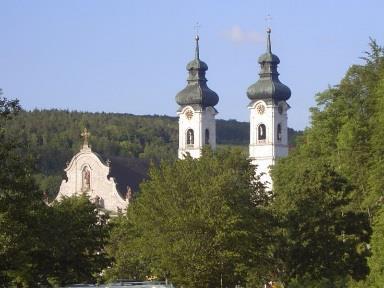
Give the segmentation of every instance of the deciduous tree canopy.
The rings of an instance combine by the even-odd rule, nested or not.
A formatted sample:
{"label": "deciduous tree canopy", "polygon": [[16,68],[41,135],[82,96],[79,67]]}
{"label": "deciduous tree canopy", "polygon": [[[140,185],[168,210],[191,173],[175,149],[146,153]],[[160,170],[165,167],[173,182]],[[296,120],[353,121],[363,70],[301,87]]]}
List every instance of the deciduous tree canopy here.
{"label": "deciduous tree canopy", "polygon": [[[282,268],[289,282],[300,278],[301,283],[312,283],[304,285],[323,287],[357,287],[358,282],[347,280],[351,277],[356,280],[364,279],[369,273],[366,261],[367,249],[371,230],[368,219],[375,221],[374,229],[380,229],[380,214],[375,215],[378,201],[383,196],[383,153],[384,139],[383,134],[384,96],[384,50],[372,40],[370,52],[366,52],[365,65],[353,65],[339,84],[317,95],[317,106],[312,109],[312,126],[306,130],[297,147],[287,158],[279,161],[273,170],[274,188],[276,199],[274,205],[282,216],[283,238],[286,243],[286,249],[280,256],[287,257]],[[372,244],[373,259],[370,266],[374,269],[374,264],[383,261],[378,251],[382,241],[375,236],[380,232],[373,230],[374,240]],[[380,279],[379,272],[376,265],[375,272],[370,273],[376,279]],[[368,286],[377,285],[372,282]]]}
{"label": "deciduous tree canopy", "polygon": [[269,198],[255,174],[254,168],[239,151],[228,150],[215,152],[205,149],[200,159],[189,158],[171,163],[163,162],[159,168],[152,167],[149,180],[143,184],[140,195],[129,208],[127,217],[121,220],[112,234],[111,244],[109,248],[116,261],[109,274],[113,277],[139,277],[145,275],[154,275],[158,277],[171,279],[175,284],[185,287],[233,287],[237,284],[244,284],[256,275],[260,285],[271,262],[269,250],[272,242],[272,226],[273,218],[266,208]]}
{"label": "deciduous tree canopy", "polygon": [[20,109],[18,101],[0,98],[0,221],[0,287],[36,287],[40,285],[50,285],[71,283],[79,281],[95,282],[100,272],[108,264],[103,249],[107,232],[105,218],[99,215],[95,206],[84,196],[66,199],[60,203],[56,203],[52,206],[47,206],[43,201],[43,193],[39,191],[32,175],[34,171],[34,162],[27,145],[14,135],[6,131]]}

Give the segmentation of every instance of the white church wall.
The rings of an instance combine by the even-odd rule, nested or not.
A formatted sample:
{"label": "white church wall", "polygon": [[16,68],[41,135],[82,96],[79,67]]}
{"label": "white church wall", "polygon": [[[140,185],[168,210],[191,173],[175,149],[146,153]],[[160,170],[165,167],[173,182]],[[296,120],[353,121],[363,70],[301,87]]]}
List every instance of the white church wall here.
{"label": "white church wall", "polygon": [[[61,184],[59,192],[56,198],[59,202],[62,197],[68,197],[85,193],[89,196],[91,200],[96,202],[104,209],[115,212],[124,211],[129,203],[121,197],[116,188],[116,184],[113,178],[108,178],[109,170],[110,168],[101,161],[96,154],[93,153],[89,147],[83,147],[80,152],[73,157],[65,170],[68,180],[63,180]],[[89,171],[89,175],[86,175],[85,171]]]}
{"label": "white church wall", "polygon": [[[216,130],[215,119],[216,111],[210,107],[205,108],[207,109],[196,110],[191,106],[186,106],[178,113],[179,119],[179,144],[178,155],[179,159],[183,159],[188,152],[193,158],[199,158],[201,155],[201,150],[204,145],[206,145],[205,141],[206,135],[206,128],[209,132],[209,144],[214,150],[216,146]],[[193,145],[188,138],[189,137],[188,132],[191,129],[193,132]]]}
{"label": "white church wall", "polygon": [[[275,163],[277,159],[288,155],[288,143],[287,120],[287,109],[290,107],[283,101],[276,105],[274,102],[268,103],[261,101],[256,101],[249,106],[250,114],[250,135],[249,156],[253,164],[257,166],[257,174],[263,173],[264,174],[261,179],[264,183],[266,181],[270,183],[267,187],[272,190],[272,181],[270,175],[270,169]],[[259,130],[261,124],[265,125],[265,139],[259,139]],[[280,123],[280,134],[278,127]]]}

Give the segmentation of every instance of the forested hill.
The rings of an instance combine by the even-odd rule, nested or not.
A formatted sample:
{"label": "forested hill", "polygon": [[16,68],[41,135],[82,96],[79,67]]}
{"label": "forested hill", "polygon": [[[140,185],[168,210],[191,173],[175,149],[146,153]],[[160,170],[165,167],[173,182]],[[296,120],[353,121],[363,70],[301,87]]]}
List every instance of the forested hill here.
{"label": "forested hill", "polygon": [[[6,132],[22,140],[37,160],[37,180],[43,190],[48,191],[52,195],[57,192],[58,186],[62,178],[65,165],[79,149],[82,142],[80,134],[85,127],[91,132],[90,143],[93,150],[101,155],[104,159],[115,156],[144,158],[157,161],[163,159],[175,159],[177,155],[178,139],[178,122],[177,117],[161,116],[138,116],[130,114],[74,112],[60,110],[36,110],[22,112],[14,120],[9,122]],[[217,143],[224,145],[238,145],[246,147],[249,142],[249,123],[232,120],[217,120]],[[290,144],[294,142],[297,132],[290,128]]]}

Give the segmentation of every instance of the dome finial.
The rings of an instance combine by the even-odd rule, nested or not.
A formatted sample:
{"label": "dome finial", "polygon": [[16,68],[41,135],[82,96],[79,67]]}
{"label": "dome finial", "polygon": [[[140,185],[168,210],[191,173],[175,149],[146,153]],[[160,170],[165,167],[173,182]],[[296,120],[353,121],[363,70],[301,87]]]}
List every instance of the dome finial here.
{"label": "dome finial", "polygon": [[187,64],[186,68],[189,73],[187,80],[187,86],[176,95],[176,102],[182,107],[189,105],[198,105],[200,108],[213,107],[218,103],[219,99],[218,95],[207,86],[207,80],[205,76],[208,69],[208,65],[206,63],[199,59],[199,35],[198,30],[199,26],[198,22],[194,27],[196,31],[195,38],[196,43],[195,52],[195,58]]}
{"label": "dome finial", "polygon": [[267,51],[259,57],[258,62],[260,64],[261,68],[259,75],[260,75],[260,79],[255,83],[248,88],[247,93],[248,98],[253,101],[260,100],[273,100],[276,104],[280,101],[285,101],[289,99],[291,95],[290,89],[285,85],[280,82],[277,67],[281,60],[276,55],[271,52],[271,43],[270,36],[271,30],[269,27],[266,32],[267,32]]}
{"label": "dome finial", "polygon": [[269,26],[267,29],[267,51],[268,53],[272,53],[271,50],[271,41],[270,39],[271,29]]}
{"label": "dome finial", "polygon": [[195,39],[196,43],[195,54],[195,59],[199,60],[199,36],[200,35],[196,34]]}
{"label": "dome finial", "polygon": [[196,33],[195,39],[196,43],[195,54],[195,59],[199,60],[199,42],[198,44],[199,38],[199,29],[200,27],[199,22],[196,22],[196,25],[194,26]]}

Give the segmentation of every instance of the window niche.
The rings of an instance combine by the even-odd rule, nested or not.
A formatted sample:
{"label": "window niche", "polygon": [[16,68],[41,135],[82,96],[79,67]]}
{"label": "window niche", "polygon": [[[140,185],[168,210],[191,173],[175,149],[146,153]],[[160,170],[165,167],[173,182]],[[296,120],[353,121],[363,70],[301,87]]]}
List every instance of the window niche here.
{"label": "window niche", "polygon": [[188,129],[186,133],[186,144],[189,145],[193,145],[194,143],[194,133],[193,129]]}
{"label": "window niche", "polygon": [[90,173],[91,173],[89,168],[88,166],[84,166],[81,173],[82,175],[82,186],[81,190],[82,192],[86,192],[90,190],[90,177],[91,179]]}
{"label": "window niche", "polygon": [[264,124],[260,124],[257,129],[258,133],[257,132],[258,138],[256,138],[260,141],[265,141],[266,139],[266,126]]}
{"label": "window niche", "polygon": [[277,140],[280,141],[282,140],[282,130],[280,122],[277,126]]}
{"label": "window niche", "polygon": [[209,139],[210,141],[209,137],[210,137],[209,133],[209,129],[205,129],[205,144],[208,145],[209,145]]}

